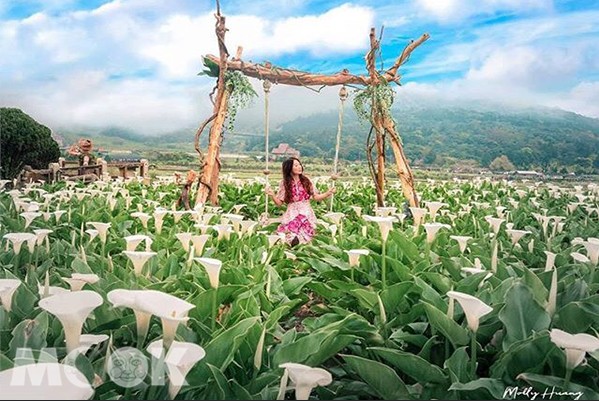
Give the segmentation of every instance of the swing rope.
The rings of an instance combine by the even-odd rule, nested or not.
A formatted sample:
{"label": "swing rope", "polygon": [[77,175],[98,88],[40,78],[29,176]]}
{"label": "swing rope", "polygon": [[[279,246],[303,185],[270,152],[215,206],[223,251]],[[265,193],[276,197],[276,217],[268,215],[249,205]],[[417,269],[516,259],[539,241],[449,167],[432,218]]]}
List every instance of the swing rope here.
{"label": "swing rope", "polygon": [[[265,188],[268,188],[270,186],[268,177],[270,173],[269,168],[269,94],[272,84],[269,80],[263,80],[263,86],[265,102],[264,127],[265,131],[265,170],[262,172],[265,176]],[[269,198],[268,194],[265,194],[265,213],[264,222],[267,223],[268,221],[268,208]]]}
{"label": "swing rope", "polygon": [[[345,85],[340,88],[339,93],[339,97],[340,101],[339,108],[338,125],[336,141],[335,156],[334,160],[333,173],[331,177],[334,187],[338,176],[338,162],[340,145],[342,128],[343,124],[344,108],[344,102],[348,97],[348,93]],[[332,194],[330,200],[330,212],[334,211],[333,210],[333,202],[334,194]]]}

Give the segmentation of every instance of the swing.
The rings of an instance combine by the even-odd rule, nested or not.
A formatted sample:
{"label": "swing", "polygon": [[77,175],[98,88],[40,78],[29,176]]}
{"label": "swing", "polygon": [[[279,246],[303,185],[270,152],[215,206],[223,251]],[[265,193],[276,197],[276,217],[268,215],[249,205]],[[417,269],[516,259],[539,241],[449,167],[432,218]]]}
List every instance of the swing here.
{"label": "swing", "polygon": [[[263,80],[263,85],[265,104],[264,124],[265,138],[265,169],[262,171],[265,176],[265,191],[270,185],[268,177],[270,173],[269,168],[269,95],[272,85],[272,83],[267,79]],[[344,103],[348,96],[348,92],[344,84],[339,91],[339,99],[340,99],[337,131],[333,172],[331,175],[334,187],[338,176],[338,162],[344,112]],[[265,192],[265,213],[259,218],[263,226],[277,221],[277,219],[270,219],[268,213],[269,196]],[[333,203],[334,193],[330,199],[330,211],[333,212]]]}

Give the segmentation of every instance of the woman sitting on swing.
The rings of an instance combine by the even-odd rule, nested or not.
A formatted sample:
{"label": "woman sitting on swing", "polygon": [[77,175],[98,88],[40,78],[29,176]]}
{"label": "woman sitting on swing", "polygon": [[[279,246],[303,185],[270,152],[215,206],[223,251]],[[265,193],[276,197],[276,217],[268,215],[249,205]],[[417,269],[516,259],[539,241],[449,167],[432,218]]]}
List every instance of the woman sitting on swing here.
{"label": "woman sitting on swing", "polygon": [[325,193],[319,193],[308,177],[303,174],[304,170],[300,160],[293,156],[282,163],[282,168],[283,178],[280,183],[278,191],[276,195],[270,187],[266,187],[266,192],[273,200],[277,206],[281,206],[283,203],[287,204],[287,209],[282,218],[281,223],[277,230],[277,233],[284,233],[288,244],[292,246],[309,242],[315,234],[316,222],[316,217],[313,210],[310,205],[310,198],[319,201],[329,198],[335,192],[335,188],[329,188]]}

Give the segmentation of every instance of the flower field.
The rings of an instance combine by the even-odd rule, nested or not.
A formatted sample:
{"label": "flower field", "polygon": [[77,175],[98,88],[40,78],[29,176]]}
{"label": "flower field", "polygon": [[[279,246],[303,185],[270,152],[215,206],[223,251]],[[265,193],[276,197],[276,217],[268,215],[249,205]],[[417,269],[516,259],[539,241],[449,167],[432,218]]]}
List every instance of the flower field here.
{"label": "flower field", "polygon": [[[393,184],[387,192],[387,208],[376,208],[374,187],[367,181],[338,184],[331,214],[328,202],[313,204],[320,223],[313,243],[290,248],[275,233],[276,220],[265,226],[258,222],[264,210],[264,188],[259,179],[237,180],[227,176],[222,184],[220,207],[207,206],[190,211],[173,210],[181,189],[166,177],[147,184],[138,181],[83,184],[65,183],[0,192],[0,399],[28,398],[117,399],[475,399],[530,398],[522,389],[539,392],[553,391],[552,399],[599,399],[599,242],[599,186],[592,184],[563,188],[551,184],[474,181],[423,182],[417,186],[422,208],[404,210],[401,188]],[[271,218],[282,212],[270,203]],[[27,378],[39,378],[34,386]]]}

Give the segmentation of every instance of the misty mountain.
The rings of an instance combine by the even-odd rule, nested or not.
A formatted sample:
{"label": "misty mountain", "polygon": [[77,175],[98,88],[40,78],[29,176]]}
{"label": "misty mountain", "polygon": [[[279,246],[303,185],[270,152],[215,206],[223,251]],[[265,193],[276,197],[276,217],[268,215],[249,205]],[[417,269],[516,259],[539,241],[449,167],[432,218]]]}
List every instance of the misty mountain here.
{"label": "misty mountain", "polygon": [[[412,164],[448,166],[458,164],[486,166],[498,156],[505,155],[519,168],[534,168],[553,170],[566,166],[586,170],[599,169],[599,120],[561,110],[541,107],[527,108],[516,108],[498,104],[462,102],[458,104],[436,101],[414,101],[398,97],[393,107],[393,113],[408,158]],[[334,154],[338,120],[337,110],[298,118],[270,129],[270,143],[273,148],[280,143],[287,143],[301,152],[302,156],[331,158]],[[87,133],[98,145],[128,147],[137,150],[160,149],[193,152],[194,128],[154,137],[143,136],[137,133],[112,127]],[[364,160],[366,139],[370,128],[369,124],[359,121],[349,100],[345,108],[341,144],[340,157],[349,160]],[[263,152],[264,146],[263,130],[255,126],[245,127],[241,124],[232,132],[226,132],[222,152]],[[207,144],[208,132],[207,128],[202,135],[202,145]],[[76,138],[70,134],[60,132],[66,138]]]}

